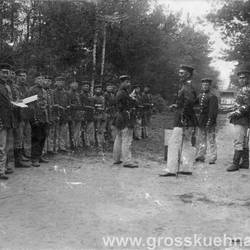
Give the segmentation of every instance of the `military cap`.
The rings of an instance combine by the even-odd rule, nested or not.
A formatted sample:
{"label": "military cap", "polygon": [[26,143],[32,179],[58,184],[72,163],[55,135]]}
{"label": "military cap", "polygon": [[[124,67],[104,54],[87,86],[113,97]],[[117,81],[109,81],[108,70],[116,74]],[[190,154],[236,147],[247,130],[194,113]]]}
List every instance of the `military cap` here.
{"label": "military cap", "polygon": [[102,90],[102,85],[96,85],[95,84],[94,89],[101,88]]}
{"label": "military cap", "polygon": [[242,69],[237,72],[237,76],[244,75],[249,75],[250,73],[250,71],[246,69]]}
{"label": "military cap", "polygon": [[65,81],[65,77],[61,76],[59,76],[55,78],[55,81]]}
{"label": "military cap", "polygon": [[12,66],[9,64],[5,63],[1,63],[0,65],[0,69],[3,69],[12,70]]}
{"label": "military cap", "polygon": [[214,81],[212,79],[208,78],[204,78],[200,81],[203,83],[208,83],[210,84]]}
{"label": "military cap", "polygon": [[193,67],[188,65],[182,65],[184,64],[180,65],[180,69],[184,70],[190,73],[191,75],[193,73],[194,69]]}
{"label": "military cap", "polygon": [[130,80],[129,79],[131,78],[127,75],[122,75],[119,77],[120,81]]}
{"label": "military cap", "polygon": [[17,76],[24,73],[27,74],[27,71],[24,69],[18,69],[16,72],[16,74]]}

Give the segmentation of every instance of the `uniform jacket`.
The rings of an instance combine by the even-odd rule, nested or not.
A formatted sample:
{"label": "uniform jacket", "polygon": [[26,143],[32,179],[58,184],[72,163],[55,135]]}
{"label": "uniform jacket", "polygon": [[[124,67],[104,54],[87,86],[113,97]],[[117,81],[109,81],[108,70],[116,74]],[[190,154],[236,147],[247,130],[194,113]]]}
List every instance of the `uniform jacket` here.
{"label": "uniform jacket", "polygon": [[250,120],[250,88],[249,86],[245,86],[245,87],[240,88],[236,95],[235,102],[235,111],[240,111],[241,115],[238,116],[231,119],[230,122],[233,124],[241,125],[245,126],[249,126]]}
{"label": "uniform jacket", "polygon": [[94,96],[93,99],[95,110],[94,115],[94,119],[99,119],[104,120],[106,119],[105,112],[105,97],[102,95],[98,96]]}
{"label": "uniform jacket", "polygon": [[67,122],[69,119],[69,113],[67,110],[67,106],[69,106],[70,105],[69,100],[68,92],[63,89],[55,89],[53,92],[54,105],[59,105],[59,107],[55,106],[54,111],[58,121],[63,122]]}
{"label": "uniform jacket", "polygon": [[176,99],[177,109],[175,115],[174,123],[174,127],[194,127],[198,124],[196,115],[194,110],[194,106],[197,100],[197,96],[195,90],[192,85],[192,81],[187,81],[182,87],[178,93],[177,100]]}
{"label": "uniform jacket", "polygon": [[71,120],[80,121],[84,120],[84,116],[83,105],[82,105],[80,96],[79,92],[71,90],[70,90],[68,95],[69,97],[70,112],[71,116],[70,115]]}
{"label": "uniform jacket", "polygon": [[88,122],[90,122],[94,120],[94,101],[93,96],[92,98],[89,92],[82,92],[80,96],[81,101],[82,105],[83,106],[85,111],[84,120]]}
{"label": "uniform jacket", "polygon": [[129,128],[133,128],[135,124],[136,120],[135,112],[136,102],[136,101],[132,99],[129,95],[128,91],[124,89],[119,89],[116,96],[116,101],[117,111],[115,119],[113,124],[119,129],[123,129],[127,127]]}
{"label": "uniform jacket", "polygon": [[215,126],[218,112],[218,99],[215,95],[210,92],[206,93],[201,93],[198,98],[199,100],[199,110],[198,123],[201,128],[208,126]]}
{"label": "uniform jacket", "polygon": [[13,127],[13,111],[9,94],[4,81],[0,79],[0,127],[7,129]]}
{"label": "uniform jacket", "polygon": [[37,124],[35,123],[49,123],[48,117],[48,113],[47,106],[48,106],[47,99],[48,99],[46,90],[41,87],[37,85],[36,85],[32,87],[29,92],[29,96],[36,95],[38,95],[38,99],[37,101],[30,104],[31,110],[32,108],[33,113],[31,121],[31,123]]}

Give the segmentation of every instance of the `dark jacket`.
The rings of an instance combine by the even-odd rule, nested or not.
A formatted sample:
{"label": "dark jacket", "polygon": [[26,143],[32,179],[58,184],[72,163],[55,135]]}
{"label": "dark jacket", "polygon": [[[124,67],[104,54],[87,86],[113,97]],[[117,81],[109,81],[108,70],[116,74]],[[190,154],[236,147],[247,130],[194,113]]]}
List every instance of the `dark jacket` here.
{"label": "dark jacket", "polygon": [[63,89],[62,90],[56,89],[53,92],[54,105],[53,112],[54,112],[56,117],[57,117],[60,122],[67,122],[69,119],[69,113],[67,108],[69,105],[69,99],[68,92]]}
{"label": "dark jacket", "polygon": [[0,127],[2,127],[6,129],[12,128],[13,126],[13,111],[11,102],[9,94],[4,81],[0,79]]}
{"label": "dark jacket", "polygon": [[197,100],[197,97],[196,92],[192,85],[193,84],[189,81],[183,85],[181,89],[178,93],[177,100],[176,99],[177,109],[175,114],[174,123],[174,127],[196,127],[198,123],[196,115],[194,110],[194,106]]}
{"label": "dark jacket", "polygon": [[83,105],[82,105],[80,96],[79,92],[71,90],[70,89],[68,96],[69,96],[70,114],[71,114],[70,116],[71,120],[77,121],[81,121],[84,120],[84,116]]}
{"label": "dark jacket", "polygon": [[29,92],[29,96],[38,95],[38,99],[37,101],[30,104],[30,108],[31,108],[33,113],[32,115],[31,124],[45,123],[49,123],[48,116],[47,105],[48,107],[47,98],[47,92],[41,87],[37,85],[36,85],[32,87]]}
{"label": "dark jacket", "polygon": [[249,126],[250,122],[250,88],[247,86],[240,88],[236,95],[235,102],[236,103],[234,112],[239,112],[239,115],[235,116],[234,117],[230,119],[230,123],[237,125],[248,126]]}
{"label": "dark jacket", "polygon": [[218,98],[213,94],[209,92],[207,93],[201,93],[199,96],[199,112],[198,121],[199,127],[203,128],[207,126],[215,126],[218,113]]}
{"label": "dark jacket", "polygon": [[113,125],[119,129],[123,129],[127,127],[129,128],[133,128],[135,124],[136,120],[135,112],[136,102],[136,101],[132,99],[129,95],[128,91],[124,89],[120,89],[117,93],[116,97],[116,101],[117,111],[114,121]]}
{"label": "dark jacket", "polygon": [[92,122],[94,119],[94,101],[93,97],[91,97],[90,93],[82,92],[80,96],[81,102],[85,112],[84,113],[84,121],[88,122]]}

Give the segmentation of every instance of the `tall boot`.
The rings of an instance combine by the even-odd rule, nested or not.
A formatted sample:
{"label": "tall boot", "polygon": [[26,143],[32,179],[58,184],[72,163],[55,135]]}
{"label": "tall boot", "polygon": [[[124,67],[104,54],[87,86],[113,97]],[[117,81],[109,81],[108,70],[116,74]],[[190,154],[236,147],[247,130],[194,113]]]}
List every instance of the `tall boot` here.
{"label": "tall boot", "polygon": [[24,149],[21,149],[20,152],[20,157],[22,161],[26,161],[26,162],[31,160],[27,157],[25,155]]}
{"label": "tall boot", "polygon": [[243,151],[244,150],[235,150],[234,153],[233,161],[232,165],[228,168],[227,169],[228,172],[231,172],[238,171],[240,167],[239,165],[241,157],[242,157]]}
{"label": "tall boot", "polygon": [[21,149],[14,149],[14,158],[15,168],[27,168],[31,167],[30,163],[26,161],[23,161],[21,158]]}
{"label": "tall boot", "polygon": [[241,169],[249,169],[249,150],[248,148],[244,148],[243,150],[242,157],[242,161],[240,165],[239,165]]}

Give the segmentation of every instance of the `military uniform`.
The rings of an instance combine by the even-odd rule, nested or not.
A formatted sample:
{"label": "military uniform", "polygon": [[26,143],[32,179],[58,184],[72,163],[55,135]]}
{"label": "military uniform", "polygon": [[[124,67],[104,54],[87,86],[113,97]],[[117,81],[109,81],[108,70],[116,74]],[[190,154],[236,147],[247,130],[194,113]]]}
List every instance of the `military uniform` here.
{"label": "military uniform", "polygon": [[74,149],[78,148],[82,146],[81,129],[82,122],[84,119],[84,114],[83,107],[81,102],[80,93],[75,89],[71,89],[69,92],[69,96],[70,114],[70,119],[71,117],[69,124],[70,131],[70,135],[71,145],[73,149]]}
{"label": "military uniform", "polygon": [[129,76],[121,76],[120,78],[122,83],[120,88],[117,93],[116,98],[117,112],[114,121],[114,125],[116,128],[116,136],[113,149],[113,155],[115,164],[119,164],[123,162],[123,167],[129,167],[133,168],[139,166],[132,159],[132,154],[131,149],[133,138],[133,129],[135,125],[136,120],[135,111],[136,101],[131,97],[128,91],[128,86]]}
{"label": "military uniform", "polygon": [[[204,162],[206,153],[208,148],[209,158],[209,163],[214,164],[217,159],[217,155],[216,134],[215,130],[216,128],[216,122],[218,111],[218,99],[215,95],[211,93],[210,89],[206,90],[202,90],[198,98],[199,100],[199,106],[198,129],[198,135],[197,150],[196,161]],[[211,79],[203,79],[202,82],[211,85],[212,81]]]}
{"label": "military uniform", "polygon": [[[69,117],[68,108],[69,104],[70,106],[68,93],[64,88],[58,89],[60,88],[56,88],[53,93],[54,103],[54,109],[57,113],[56,115],[57,119],[55,122],[55,134],[56,132],[55,139],[55,151],[66,151],[69,147],[70,146],[68,122],[69,122],[68,115]],[[64,83],[65,79],[63,78],[59,78],[59,76],[56,80],[56,82],[59,81],[63,81]]]}
{"label": "military uniform", "polygon": [[[32,113],[29,107],[27,108],[22,108],[20,111],[20,117],[19,132],[18,132],[20,136],[20,147],[22,148],[22,152],[21,156],[24,161],[30,158],[31,156],[31,131],[30,120],[32,116]],[[27,98],[29,89],[27,85],[27,81],[21,82],[18,79],[17,83],[17,87],[19,92],[19,98],[22,99]],[[22,70],[18,70],[16,73],[18,77],[25,73],[26,76],[26,71]]]}
{"label": "military uniform", "polygon": [[86,90],[82,91],[81,96],[81,102],[84,109],[85,110],[84,119],[82,123],[82,127],[83,139],[85,146],[89,147],[94,146],[95,142],[95,137],[94,118],[94,101],[90,94],[88,87]]}
{"label": "military uniform", "polygon": [[195,155],[195,149],[192,144],[192,137],[198,122],[195,113],[194,108],[197,98],[196,92],[192,85],[191,76],[192,76],[193,68],[189,66],[184,65],[179,68],[185,73],[189,73],[189,78],[182,80],[182,86],[178,93],[177,99],[174,105],[176,107],[174,121],[174,126],[173,131],[168,143],[168,157],[167,166],[164,170],[164,173],[159,176],[174,176],[179,173],[184,174],[192,174],[192,170],[193,162]]}
{"label": "military uniform", "polygon": [[[106,136],[107,140],[113,142],[115,138],[113,124],[114,116],[116,111],[115,108],[115,96],[113,92],[112,94],[112,91],[106,91],[104,95],[105,101],[105,111],[107,119],[106,124]],[[113,86],[112,89],[113,90]]]}
{"label": "military uniform", "polygon": [[[47,135],[48,128],[49,122],[47,105],[48,107],[47,99],[48,101],[46,90],[40,85],[36,83],[35,86],[34,86],[30,89],[29,96],[36,95],[38,96],[38,100],[35,102],[30,104],[30,106],[33,112],[31,120],[31,126],[32,134],[31,132],[32,144],[31,151],[32,165],[35,167],[39,167],[39,161],[41,161],[42,157],[43,150],[44,148]],[[40,77],[38,81],[44,81],[44,78]]]}
{"label": "military uniform", "polygon": [[144,90],[143,94],[142,95],[143,114],[142,119],[142,136],[143,138],[147,138],[149,135],[149,130],[151,121],[152,111],[153,104],[152,95],[146,91]]}
{"label": "military uniform", "polygon": [[[106,123],[107,119],[105,111],[105,99],[103,95],[102,96],[100,91],[99,96],[96,92],[96,94],[93,98],[95,110],[94,113],[94,120],[96,135],[97,146],[99,150],[103,151],[104,150],[105,138],[104,136],[106,127]],[[96,86],[95,88],[97,89],[101,89],[101,86]]]}
{"label": "military uniform", "polygon": [[[250,71],[246,70],[238,71],[238,78],[245,78],[247,82],[239,89],[236,95],[234,108],[233,112],[229,115],[230,121],[234,127],[234,153],[233,162],[231,166],[226,170],[230,172],[239,170],[240,168],[244,168],[249,169],[249,142],[248,131],[250,119],[250,90],[249,81]],[[240,164],[241,160],[243,162]]]}
{"label": "military uniform", "polygon": [[[55,153],[55,144],[56,122],[58,118],[57,115],[57,110],[54,106],[54,90],[51,89],[51,86],[46,86],[46,88],[44,88],[46,92],[46,96],[48,119],[49,123],[46,140],[45,142],[44,153]],[[51,81],[50,78],[46,78],[45,80],[47,81]]]}
{"label": "military uniform", "polygon": [[[13,110],[11,102],[11,94],[7,87],[6,83],[6,79],[2,77],[2,73],[1,71],[0,82],[0,135],[0,179],[8,179],[8,178],[5,174],[7,170],[7,160],[8,154],[10,149],[13,144],[12,132],[13,124]],[[0,70],[4,69],[3,65]]]}

